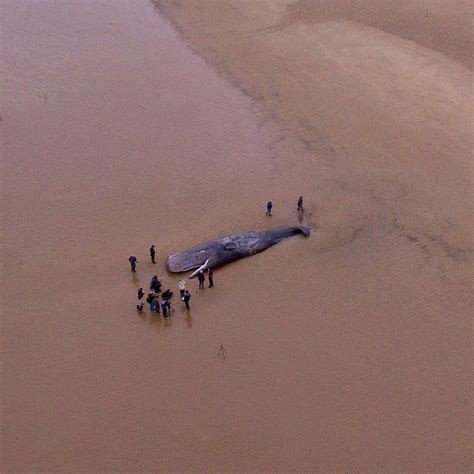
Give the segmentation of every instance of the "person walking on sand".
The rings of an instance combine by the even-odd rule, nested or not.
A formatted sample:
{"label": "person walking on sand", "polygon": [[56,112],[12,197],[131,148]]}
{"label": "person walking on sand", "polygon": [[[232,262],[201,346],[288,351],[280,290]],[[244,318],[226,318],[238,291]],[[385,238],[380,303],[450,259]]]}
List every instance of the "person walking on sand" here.
{"label": "person walking on sand", "polygon": [[130,256],[129,258],[129,262],[131,267],[131,271],[134,272],[136,272],[136,268],[137,258],[134,256]]}
{"label": "person walking on sand", "polygon": [[180,292],[180,297],[182,298],[184,296],[185,290],[185,281],[181,279],[178,283],[178,287]]}
{"label": "person walking on sand", "polygon": [[155,257],[155,253],[156,255],[154,245],[152,245],[149,250],[152,264],[156,264]]}
{"label": "person walking on sand", "polygon": [[209,288],[212,288],[214,286],[213,283],[213,272],[212,268],[209,268],[208,273]]}
{"label": "person walking on sand", "polygon": [[267,208],[266,215],[268,216],[272,216],[272,208],[273,206],[272,201],[269,201],[267,204]]}
{"label": "person walking on sand", "polygon": [[300,212],[304,212],[303,205],[303,198],[304,197],[300,196],[297,202],[297,211]]}
{"label": "person walking on sand", "polygon": [[204,275],[203,271],[200,271],[198,274],[199,285],[199,289],[204,289],[205,276]]}
{"label": "person walking on sand", "polygon": [[139,288],[137,292],[137,296],[138,300],[141,300],[142,299],[144,295],[143,288]]}
{"label": "person walking on sand", "polygon": [[191,294],[186,290],[183,295],[182,298],[186,306],[187,310],[190,310],[190,307],[189,302],[191,298]]}

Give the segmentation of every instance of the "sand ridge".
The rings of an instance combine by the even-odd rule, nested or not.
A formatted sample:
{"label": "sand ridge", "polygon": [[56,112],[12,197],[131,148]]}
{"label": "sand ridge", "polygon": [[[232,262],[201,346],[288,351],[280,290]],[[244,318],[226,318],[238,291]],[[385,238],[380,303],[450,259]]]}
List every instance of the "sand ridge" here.
{"label": "sand ridge", "polygon": [[[337,147],[340,153],[331,157],[339,182],[345,179],[345,185],[362,189],[381,206],[388,220],[400,219],[416,233],[418,226],[432,235],[439,235],[468,254],[472,248],[472,240],[466,223],[472,219],[472,173],[471,150],[472,140],[470,103],[472,75],[465,65],[438,51],[443,37],[442,32],[418,31],[407,19],[416,13],[423,24],[427,22],[420,2],[388,3],[378,9],[371,5],[348,2],[225,2],[219,4],[200,2],[179,3],[162,1],[155,3],[172,18],[191,44],[260,104],[266,119],[280,121],[293,137],[302,141],[308,149],[312,143],[328,142],[330,147]],[[467,6],[462,3],[454,11],[441,3],[430,6],[429,19],[442,18],[445,26],[459,20]],[[460,35],[457,42],[459,54],[471,51]],[[465,34],[465,20],[456,23],[453,34]],[[319,166],[327,154],[314,150],[313,158]]]}

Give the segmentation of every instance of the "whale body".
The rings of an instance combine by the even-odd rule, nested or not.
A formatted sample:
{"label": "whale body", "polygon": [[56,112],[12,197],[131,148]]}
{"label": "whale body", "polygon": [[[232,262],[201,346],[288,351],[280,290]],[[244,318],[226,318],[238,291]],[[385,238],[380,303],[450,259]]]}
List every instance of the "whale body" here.
{"label": "whale body", "polygon": [[178,253],[171,255],[166,258],[166,267],[169,272],[177,273],[186,271],[197,268],[197,270],[189,277],[192,278],[202,271],[238,259],[258,253],[288,237],[299,234],[306,236],[310,236],[310,230],[305,227],[289,227],[287,228],[264,231],[250,231],[227,236],[217,239],[211,240]]}

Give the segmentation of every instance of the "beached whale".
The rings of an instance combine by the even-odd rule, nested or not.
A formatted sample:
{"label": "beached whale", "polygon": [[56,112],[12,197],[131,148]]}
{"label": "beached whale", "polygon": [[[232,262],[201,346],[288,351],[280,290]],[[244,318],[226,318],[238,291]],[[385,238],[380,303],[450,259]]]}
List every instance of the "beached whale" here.
{"label": "beached whale", "polygon": [[290,227],[281,229],[264,231],[250,231],[223,237],[219,239],[211,240],[199,245],[169,256],[166,259],[166,267],[168,271],[175,273],[184,272],[196,268],[198,269],[189,276],[191,278],[195,277],[200,271],[260,252],[286,238],[297,234],[310,235],[310,230],[305,227]]}

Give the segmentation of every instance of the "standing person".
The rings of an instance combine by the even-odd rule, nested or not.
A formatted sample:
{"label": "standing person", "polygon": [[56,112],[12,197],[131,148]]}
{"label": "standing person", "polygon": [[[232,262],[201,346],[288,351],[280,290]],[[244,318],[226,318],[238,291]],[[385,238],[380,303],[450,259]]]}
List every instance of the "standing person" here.
{"label": "standing person", "polygon": [[156,291],[158,282],[158,278],[157,275],[155,275],[151,278],[150,283],[150,290]]}
{"label": "standing person", "polygon": [[173,294],[173,293],[169,288],[162,293],[162,297],[164,300],[168,300],[172,298]]}
{"label": "standing person", "polygon": [[190,308],[189,301],[191,298],[191,294],[186,290],[183,295],[182,299],[185,303],[187,309],[189,310]]}
{"label": "standing person", "polygon": [[161,293],[162,282],[156,276],[155,285],[155,292],[157,293]]}
{"label": "standing person", "polygon": [[153,299],[153,303],[154,311],[156,311],[159,315],[160,311],[160,305],[159,300],[157,295],[155,295]]}
{"label": "standing person", "polygon": [[164,317],[166,318],[168,316],[167,311],[167,300],[163,300],[161,304],[162,312]]}
{"label": "standing person", "polygon": [[152,263],[155,264],[156,264],[155,257],[156,252],[155,254],[155,252],[154,245],[152,245],[149,250]]}
{"label": "standing person", "polygon": [[200,271],[198,274],[199,285],[199,289],[204,289],[205,276],[204,275],[203,271]]}
{"label": "standing person", "polygon": [[149,305],[150,309],[150,311],[154,311],[155,309],[155,294],[152,292],[150,292],[147,297],[146,301]]}
{"label": "standing person", "polygon": [[142,299],[144,295],[143,288],[139,288],[137,292],[137,311],[140,313],[142,313],[144,305],[143,301]]}
{"label": "standing person", "polygon": [[273,206],[272,201],[269,201],[267,204],[267,208],[266,215],[268,216],[272,216],[272,208]]}
{"label": "standing person", "polygon": [[209,268],[208,272],[209,288],[213,287],[213,272],[212,268]]}
{"label": "standing person", "polygon": [[131,271],[134,272],[136,272],[136,268],[137,258],[134,256],[130,256],[129,258],[129,262],[131,267]]}
{"label": "standing person", "polygon": [[304,212],[303,205],[303,198],[304,197],[300,196],[297,202],[297,211],[300,212]]}
{"label": "standing person", "polygon": [[185,290],[185,281],[181,279],[178,283],[178,287],[180,292],[180,297],[182,298],[184,296]]}
{"label": "standing person", "polygon": [[161,306],[163,314],[164,317],[168,317],[168,312],[170,316],[171,314],[171,304],[168,299],[163,299]]}

